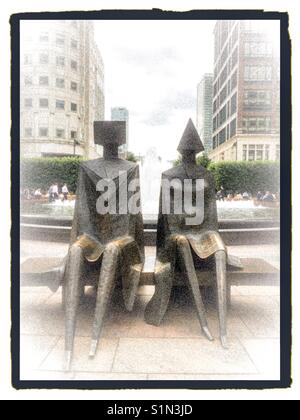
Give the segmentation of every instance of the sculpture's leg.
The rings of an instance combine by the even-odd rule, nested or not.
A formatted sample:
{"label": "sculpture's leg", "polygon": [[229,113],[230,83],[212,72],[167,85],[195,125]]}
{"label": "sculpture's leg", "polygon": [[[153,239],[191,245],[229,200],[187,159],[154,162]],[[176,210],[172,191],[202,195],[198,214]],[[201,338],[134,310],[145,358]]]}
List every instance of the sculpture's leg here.
{"label": "sculpture's leg", "polygon": [[220,336],[223,348],[228,348],[227,341],[227,292],[226,269],[226,253],[223,251],[218,251],[215,255],[216,269],[217,287],[218,305],[218,309],[220,329]]}
{"label": "sculpture's leg", "polygon": [[188,240],[183,236],[177,238],[177,243],[179,254],[180,265],[181,265],[183,271],[186,273],[190,288],[196,305],[199,320],[203,331],[206,337],[212,342],[213,338],[209,330],[204,307],[203,301],[201,295],[198,281],[195,269],[191,249]]}
{"label": "sculpture's leg", "polygon": [[95,313],[92,335],[92,340],[89,357],[93,358],[96,353],[106,311],[107,307],[109,303],[114,289],[120,251],[118,245],[111,243],[106,248],[103,255],[97,295],[97,299]]}
{"label": "sculpture's leg", "polygon": [[70,247],[65,277],[64,293],[65,315],[65,370],[69,371],[71,364],[73,351],[76,322],[76,317],[79,299],[80,291],[82,290],[81,283],[81,275],[84,262],[82,249],[75,244]]}
{"label": "sculpture's leg", "polygon": [[148,304],[145,311],[145,319],[147,323],[153,325],[158,326],[162,321],[167,310],[173,285],[172,272],[170,263],[165,264],[157,264],[155,271],[155,292],[152,298]]}

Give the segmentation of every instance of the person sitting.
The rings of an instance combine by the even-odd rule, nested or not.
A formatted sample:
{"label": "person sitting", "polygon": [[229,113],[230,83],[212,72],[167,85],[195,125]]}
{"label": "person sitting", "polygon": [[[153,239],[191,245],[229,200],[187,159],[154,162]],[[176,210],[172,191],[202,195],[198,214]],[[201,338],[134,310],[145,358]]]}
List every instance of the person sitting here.
{"label": "person sitting", "polygon": [[260,190],[257,194],[256,199],[258,201],[262,201],[264,196],[262,192]]}
{"label": "person sitting", "polygon": [[41,189],[37,189],[34,193],[34,197],[37,199],[41,199],[42,196]]}
{"label": "person sitting", "polygon": [[250,196],[248,192],[244,192],[242,195],[243,200],[247,201],[250,200]]}
{"label": "person sitting", "polygon": [[273,193],[272,195],[270,191],[267,191],[264,197],[263,196],[263,201],[268,202],[274,202],[274,198]]}

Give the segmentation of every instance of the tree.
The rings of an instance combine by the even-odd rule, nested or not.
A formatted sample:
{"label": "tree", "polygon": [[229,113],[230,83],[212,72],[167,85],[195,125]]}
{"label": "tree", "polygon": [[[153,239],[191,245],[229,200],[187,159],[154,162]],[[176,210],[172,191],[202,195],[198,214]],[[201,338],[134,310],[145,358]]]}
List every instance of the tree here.
{"label": "tree", "polygon": [[126,160],[133,162],[135,162],[135,164],[138,160],[134,153],[130,152],[128,152],[127,155]]}
{"label": "tree", "polygon": [[[197,164],[197,165],[202,166],[206,168],[208,168],[211,162],[211,161],[206,153],[202,153],[204,154],[199,155],[196,160]],[[179,166],[182,162],[182,157],[180,156],[174,161],[173,165],[174,167]]]}
{"label": "tree", "polygon": [[211,160],[206,153],[201,154],[203,155],[198,156],[196,162],[197,160],[197,164],[204,167],[204,168],[208,168],[211,162]]}

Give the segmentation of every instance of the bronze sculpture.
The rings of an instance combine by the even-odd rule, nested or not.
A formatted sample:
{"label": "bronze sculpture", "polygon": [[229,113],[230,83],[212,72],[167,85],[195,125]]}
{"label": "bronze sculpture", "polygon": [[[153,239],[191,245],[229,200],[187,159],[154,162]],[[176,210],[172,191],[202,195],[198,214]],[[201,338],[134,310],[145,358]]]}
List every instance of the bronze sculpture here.
{"label": "bronze sculpture", "polygon": [[[90,358],[95,356],[105,314],[118,278],[122,276],[122,286],[124,302],[127,309],[132,310],[144,262],[143,220],[140,208],[139,187],[139,167],[134,163],[118,158],[118,147],[126,142],[126,127],[125,122],[100,121],[94,123],[94,129],[95,143],[103,145],[104,151],[104,158],[83,162],[80,166],[74,216],[69,251],[66,262],[63,286],[63,291],[66,315],[65,350],[66,371],[70,369],[75,335],[76,317],[80,292],[84,286],[84,278],[92,272],[97,272],[99,280],[90,354]],[[128,211],[128,204],[130,200],[136,204],[136,212]],[[135,183],[137,192],[130,188],[131,183]]]}
{"label": "bronze sculpture", "polygon": [[[226,279],[226,264],[236,265],[229,260],[226,248],[218,231],[218,224],[215,191],[215,182],[212,174],[204,168],[196,164],[196,155],[204,150],[202,143],[191,119],[190,119],[181,139],[178,150],[182,156],[182,164],[163,173],[162,178],[162,185],[167,181],[169,185],[173,185],[170,191],[170,215],[165,210],[165,191],[161,189],[160,206],[157,234],[157,259],[155,271],[155,294],[146,308],[145,317],[147,324],[159,325],[163,319],[169,303],[175,273],[178,269],[186,279],[190,288],[197,311],[198,317],[204,334],[209,340],[213,340],[207,324],[204,305],[202,299],[196,269],[200,268],[207,264],[215,267],[217,283],[218,306],[221,342],[223,346],[227,347],[226,315],[227,309],[226,294],[227,290]],[[203,217],[200,224],[191,224],[187,223],[188,214],[183,209],[181,214],[175,212],[175,208],[182,198],[176,190],[176,182],[183,185],[188,180],[193,181],[202,180],[203,210]],[[193,186],[192,198],[195,202],[195,186]]]}

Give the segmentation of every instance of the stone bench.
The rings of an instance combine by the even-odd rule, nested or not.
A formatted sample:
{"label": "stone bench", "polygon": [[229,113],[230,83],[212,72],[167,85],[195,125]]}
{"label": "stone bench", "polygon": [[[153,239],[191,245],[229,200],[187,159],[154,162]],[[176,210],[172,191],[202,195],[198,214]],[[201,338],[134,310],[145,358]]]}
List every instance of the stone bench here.
{"label": "stone bench", "polygon": [[[241,258],[243,269],[231,269],[227,271],[228,291],[228,299],[230,304],[231,286],[279,286],[279,270],[264,260],[257,258]],[[62,258],[30,258],[21,263],[21,287],[47,287],[54,292],[59,287],[61,278],[60,266],[62,265]],[[147,256],[140,283],[140,286],[147,286],[154,285],[154,274],[155,256]],[[208,287],[212,285],[215,277],[214,271],[198,270],[197,273],[200,287]],[[175,273],[174,286],[182,287],[186,285],[182,273]],[[85,285],[95,285],[98,278],[97,272],[92,272],[85,280]]]}

